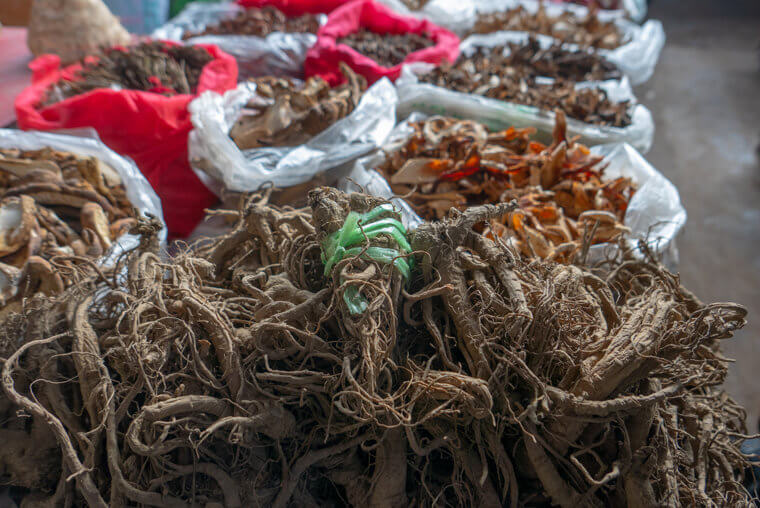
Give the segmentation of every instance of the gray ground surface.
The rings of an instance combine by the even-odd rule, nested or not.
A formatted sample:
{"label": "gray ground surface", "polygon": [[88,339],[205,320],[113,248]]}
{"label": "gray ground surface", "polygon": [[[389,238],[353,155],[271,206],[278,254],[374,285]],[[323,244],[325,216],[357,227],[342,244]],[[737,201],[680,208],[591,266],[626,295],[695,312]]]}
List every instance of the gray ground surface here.
{"label": "gray ground surface", "polygon": [[680,271],[684,284],[705,301],[737,301],[749,309],[749,325],[723,346],[727,356],[735,359],[727,388],[749,411],[750,430],[755,432],[760,411],[760,247],[760,93],[760,0],[688,0],[653,0],[649,16],[664,22],[667,41],[653,78],[637,90],[638,98],[652,110],[656,126],[655,143],[647,158],[678,187],[689,216],[686,228],[678,243],[681,257]]}

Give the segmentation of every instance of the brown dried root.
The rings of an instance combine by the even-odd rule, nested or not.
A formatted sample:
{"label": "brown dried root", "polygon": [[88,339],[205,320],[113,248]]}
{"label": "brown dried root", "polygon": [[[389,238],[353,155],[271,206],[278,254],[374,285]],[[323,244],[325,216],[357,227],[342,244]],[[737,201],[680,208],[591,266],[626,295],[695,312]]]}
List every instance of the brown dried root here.
{"label": "brown dried root", "polygon": [[[583,268],[542,261],[524,262],[506,247],[475,232],[477,225],[511,211],[516,204],[474,207],[441,222],[422,225],[410,236],[418,265],[407,287],[389,267],[363,258],[343,259],[326,278],[320,256],[320,239],[339,228],[348,213],[374,209],[378,199],[320,188],[311,194],[309,210],[269,206],[269,192],[252,197],[238,212],[236,228],[228,235],[164,262],[157,256],[156,225],[140,221],[143,245],[105,276],[110,286],[94,275],[70,287],[61,297],[35,297],[0,325],[5,399],[0,399],[6,418],[0,436],[22,444],[45,434],[56,439],[39,442],[46,455],[0,453],[0,470],[7,482],[31,493],[28,499],[84,505],[233,506],[480,506],[553,504],[564,506],[742,505],[752,502],[742,483],[746,460],[738,451],[744,430],[744,411],[720,390],[728,361],[720,355],[719,342],[744,325],[746,310],[735,304],[703,304],[682,288],[677,278],[652,261],[620,262],[603,278]],[[346,312],[341,292],[356,283],[370,304],[361,316]]]}

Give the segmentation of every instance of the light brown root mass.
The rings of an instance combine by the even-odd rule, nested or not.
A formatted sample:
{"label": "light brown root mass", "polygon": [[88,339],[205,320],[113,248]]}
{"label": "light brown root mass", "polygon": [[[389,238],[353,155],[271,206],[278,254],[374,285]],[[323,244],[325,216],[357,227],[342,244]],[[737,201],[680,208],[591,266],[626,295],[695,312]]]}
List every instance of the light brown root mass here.
{"label": "light brown root mass", "polygon": [[[474,232],[472,226],[509,211],[511,204],[473,208],[439,223],[422,225],[410,235],[417,262],[412,280],[405,282],[390,266],[360,258],[342,260],[325,278],[319,241],[340,227],[349,211],[366,212],[379,204],[377,199],[319,188],[310,195],[311,209],[268,206],[266,193],[252,197],[238,213],[237,227],[228,235],[166,261],[157,253],[156,226],[141,221],[142,246],[109,271],[84,277],[59,297],[36,296],[0,325],[3,388],[0,469],[4,482],[26,491],[25,506],[358,506],[362,507],[539,505],[582,506],[736,505],[752,502],[742,484],[746,460],[739,450],[744,429],[745,412],[720,389],[728,366],[718,345],[745,324],[745,308],[731,303],[702,304],[680,285],[679,279],[652,261],[624,261],[603,275],[581,267],[520,259],[506,247]],[[348,313],[341,292],[356,284],[369,307],[359,316]]]}

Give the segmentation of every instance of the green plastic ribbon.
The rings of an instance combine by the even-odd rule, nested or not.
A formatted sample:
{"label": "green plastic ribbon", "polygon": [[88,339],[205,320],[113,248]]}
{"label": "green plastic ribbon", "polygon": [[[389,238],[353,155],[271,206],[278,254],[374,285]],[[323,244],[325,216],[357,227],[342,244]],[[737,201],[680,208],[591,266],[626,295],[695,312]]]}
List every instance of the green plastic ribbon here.
{"label": "green plastic ribbon", "polygon": [[[411,246],[406,236],[406,229],[398,219],[393,217],[381,217],[385,214],[391,214],[398,218],[398,214],[391,204],[387,203],[379,206],[364,214],[350,212],[339,230],[326,237],[322,244],[322,260],[325,265],[324,275],[328,276],[336,264],[346,257],[356,257],[394,266],[405,280],[409,278],[413,267],[413,260],[402,257],[412,252]],[[343,298],[351,314],[360,314],[367,309],[368,303],[354,284],[344,289]],[[382,235],[391,238],[396,244],[398,248],[367,246],[365,242]]]}

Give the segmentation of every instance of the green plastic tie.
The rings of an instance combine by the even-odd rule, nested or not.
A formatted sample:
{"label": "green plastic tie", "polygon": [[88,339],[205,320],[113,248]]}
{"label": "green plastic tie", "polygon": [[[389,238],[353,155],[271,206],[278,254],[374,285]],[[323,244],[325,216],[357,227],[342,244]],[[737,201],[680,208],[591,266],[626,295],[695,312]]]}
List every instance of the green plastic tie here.
{"label": "green plastic tie", "polygon": [[[403,256],[412,252],[412,248],[406,236],[406,229],[398,219],[391,217],[379,218],[384,214],[392,214],[398,218],[398,213],[390,203],[379,206],[364,214],[349,212],[342,227],[324,239],[322,245],[322,260],[325,265],[324,275],[328,277],[334,266],[344,258],[360,256],[362,259],[371,260],[384,264],[393,265],[407,281],[410,276],[414,261]],[[351,314],[356,315],[366,311],[368,304],[355,285],[351,285],[344,290],[343,298]],[[373,246],[366,246],[365,242],[384,234],[395,241],[399,249]]]}

